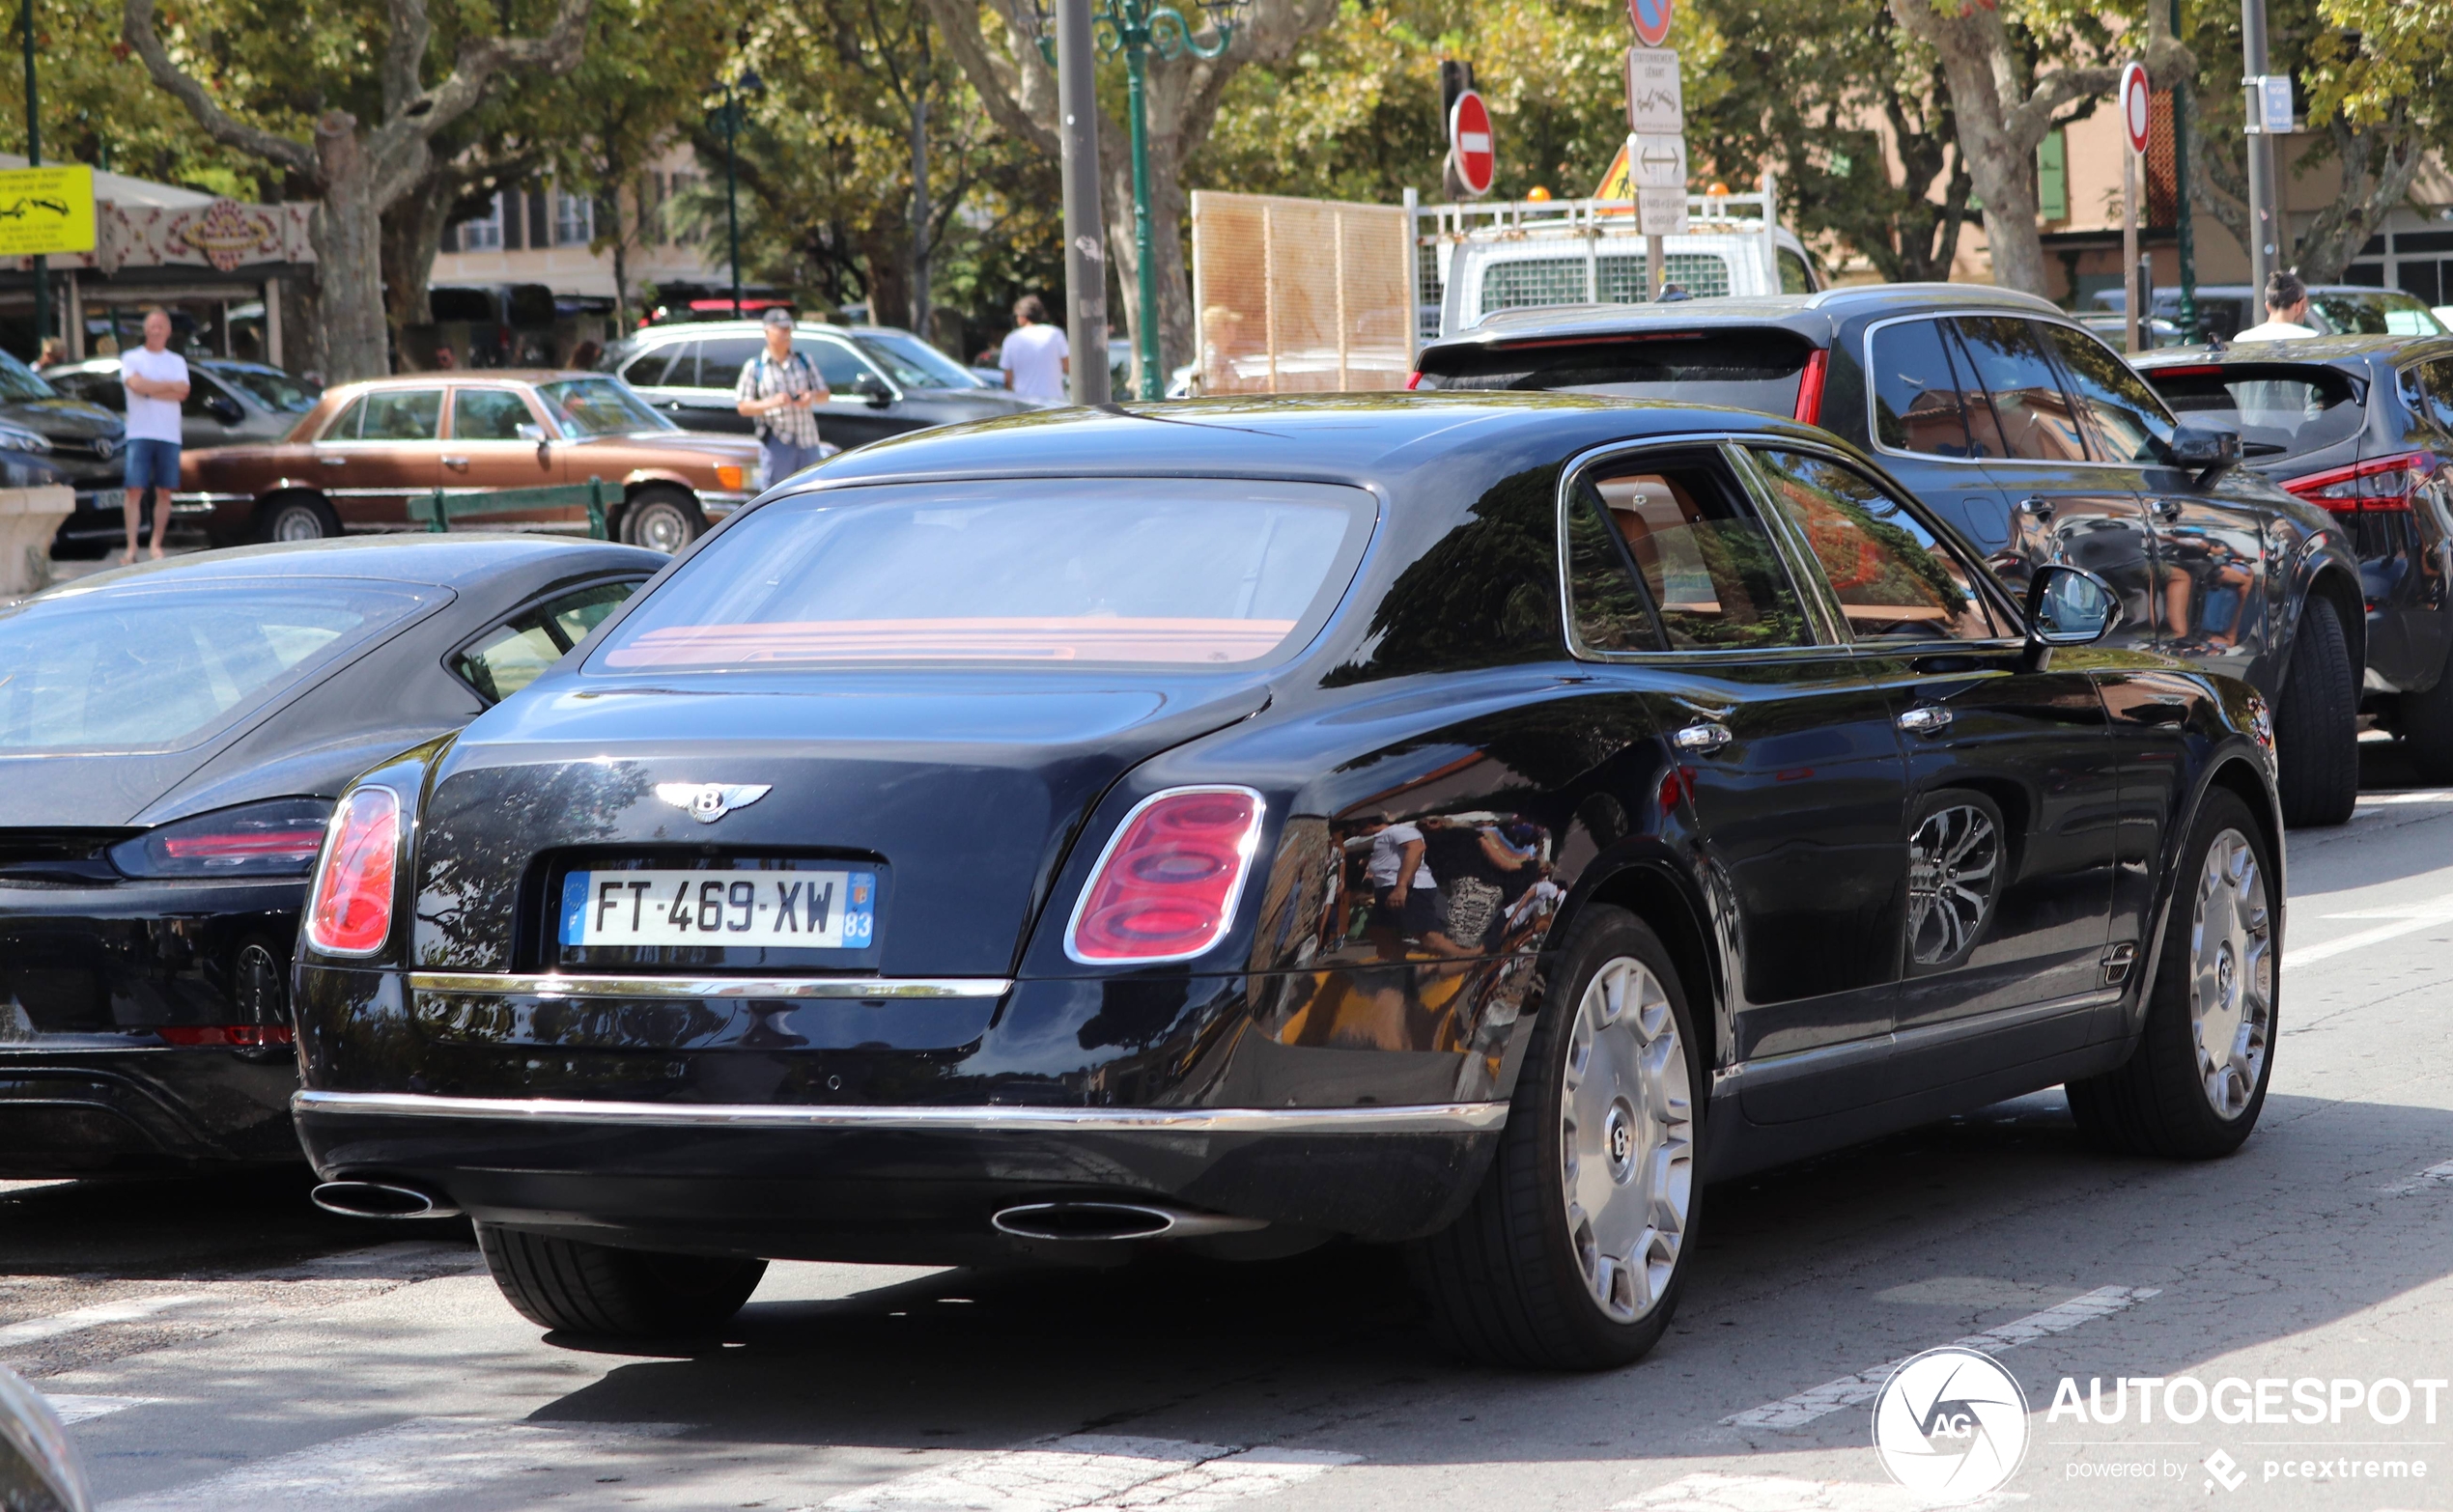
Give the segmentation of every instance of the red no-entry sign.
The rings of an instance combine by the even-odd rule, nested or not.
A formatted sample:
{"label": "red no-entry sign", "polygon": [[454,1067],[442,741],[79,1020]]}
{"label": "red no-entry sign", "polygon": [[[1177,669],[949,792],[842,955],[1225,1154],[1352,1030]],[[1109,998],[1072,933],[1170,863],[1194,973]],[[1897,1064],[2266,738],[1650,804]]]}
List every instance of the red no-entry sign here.
{"label": "red no-entry sign", "polygon": [[1489,192],[1495,178],[1495,153],[1490,114],[1478,91],[1461,91],[1452,107],[1449,124],[1451,156],[1458,181],[1468,192],[1478,196]]}
{"label": "red no-entry sign", "polygon": [[2151,85],[2147,70],[2135,61],[2126,64],[2120,75],[2118,96],[2126,132],[2132,151],[2143,154],[2148,150],[2151,128]]}

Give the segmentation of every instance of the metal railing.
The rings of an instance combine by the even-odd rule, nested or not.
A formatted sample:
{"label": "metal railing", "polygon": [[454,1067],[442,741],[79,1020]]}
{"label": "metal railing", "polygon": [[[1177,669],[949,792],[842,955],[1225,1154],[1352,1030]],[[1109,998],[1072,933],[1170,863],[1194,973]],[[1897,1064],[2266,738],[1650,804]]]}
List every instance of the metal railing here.
{"label": "metal railing", "polygon": [[618,490],[593,475],[582,485],[543,486],[514,489],[449,490],[437,487],[426,500],[429,533],[446,533],[451,519],[585,506],[587,513],[589,538],[607,540],[606,501],[619,496]]}

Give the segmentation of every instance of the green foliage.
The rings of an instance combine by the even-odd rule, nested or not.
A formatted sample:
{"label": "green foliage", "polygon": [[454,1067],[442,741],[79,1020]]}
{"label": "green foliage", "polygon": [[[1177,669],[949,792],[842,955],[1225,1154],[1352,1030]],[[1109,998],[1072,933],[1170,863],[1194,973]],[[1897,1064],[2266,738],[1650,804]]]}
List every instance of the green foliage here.
{"label": "green foliage", "polygon": [[[276,197],[280,175],[267,164],[211,142],[178,102],[155,88],[120,39],[119,6],[88,0],[36,0],[35,18],[42,154],[45,161],[106,164],[115,171],[253,200]],[[0,71],[0,141],[16,152],[24,152],[24,73],[14,56]],[[14,7],[6,30],[12,52],[22,43]]]}

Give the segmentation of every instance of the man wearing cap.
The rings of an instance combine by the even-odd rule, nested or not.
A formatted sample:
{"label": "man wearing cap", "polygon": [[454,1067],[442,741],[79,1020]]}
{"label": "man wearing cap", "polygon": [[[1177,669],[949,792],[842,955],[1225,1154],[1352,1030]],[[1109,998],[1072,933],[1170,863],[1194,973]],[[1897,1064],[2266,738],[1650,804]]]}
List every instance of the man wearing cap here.
{"label": "man wearing cap", "polygon": [[769,308],[764,317],[765,350],[744,365],[735,388],[738,413],[752,418],[765,455],[765,480],[771,486],[821,461],[820,438],[813,406],[830,399],[831,390],[806,356],[793,350],[794,320],[783,308]]}

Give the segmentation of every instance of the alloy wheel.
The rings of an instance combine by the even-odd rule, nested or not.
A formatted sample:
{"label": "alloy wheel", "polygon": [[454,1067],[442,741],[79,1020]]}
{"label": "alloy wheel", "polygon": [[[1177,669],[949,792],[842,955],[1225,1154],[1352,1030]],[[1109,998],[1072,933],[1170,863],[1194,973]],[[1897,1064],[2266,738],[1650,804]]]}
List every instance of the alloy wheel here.
{"label": "alloy wheel", "polygon": [[641,508],[636,530],[637,544],[664,554],[673,554],[690,543],[691,535],[688,521],[680,510],[668,504],[649,503]]}
{"label": "alloy wheel", "polygon": [[2235,1120],[2246,1109],[2262,1078],[2272,1025],[2274,971],[2271,920],[2266,879],[2248,841],[2236,829],[2219,832],[2209,848],[2194,895],[2188,986],[2190,1029],[2200,1086],[2217,1117]]}
{"label": "alloy wheel", "polygon": [[296,508],[283,513],[275,522],[274,537],[279,542],[296,542],[322,540],[324,536],[320,518],[312,509]]}
{"label": "alloy wheel", "polygon": [[1633,1322],[1655,1307],[1674,1276],[1691,1208],[1694,1146],[1693,1103],[1688,1060],[1673,1008],[1654,975],[1634,958],[1618,957],[1600,966],[1578,1003],[1570,1032],[1561,1102],[1561,1148],[1566,1226],[1582,1277],[1595,1303],[1615,1322]]}
{"label": "alloy wheel", "polygon": [[2002,846],[1999,831],[1991,815],[1972,805],[1955,805],[1935,810],[1925,819],[1910,840],[1908,934],[1913,962],[1926,967],[1954,961],[1974,944],[1988,917],[2000,869]]}

